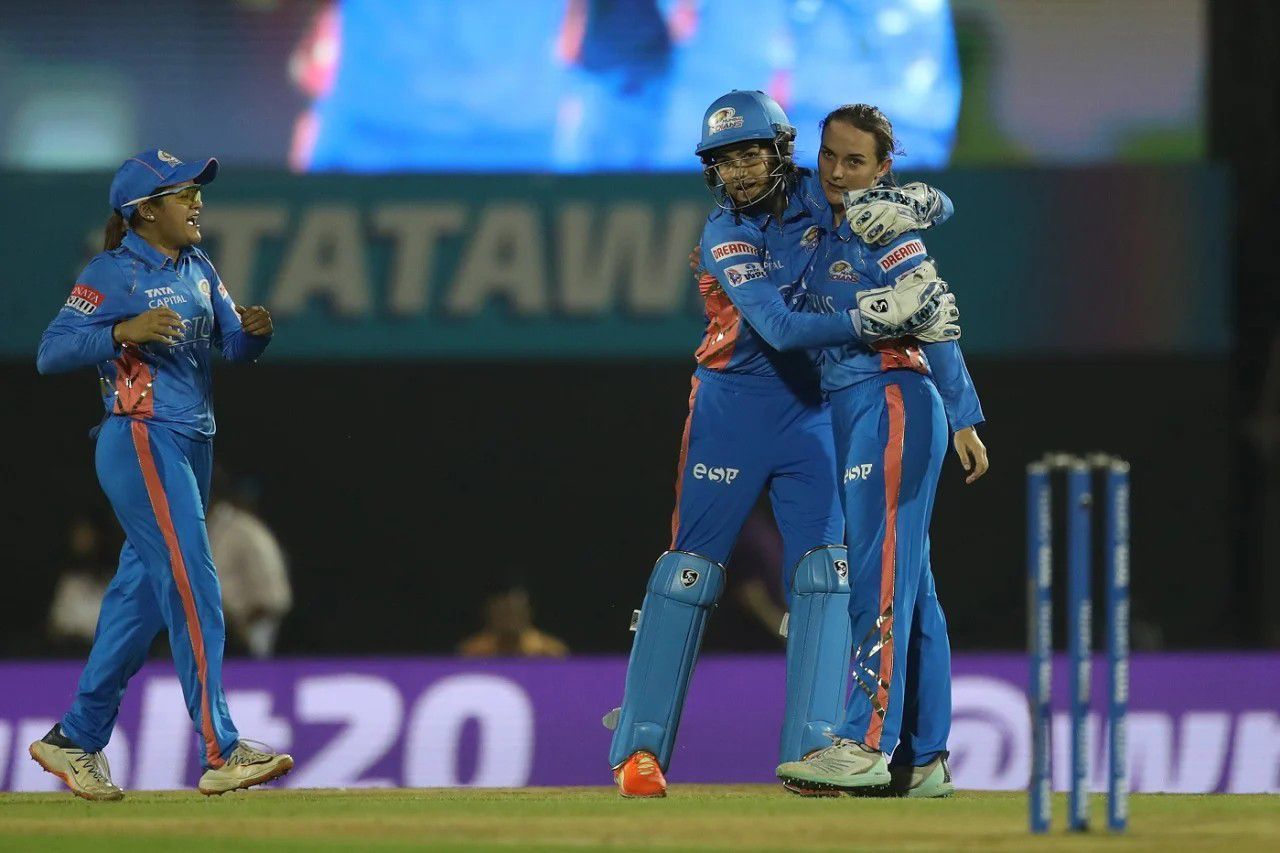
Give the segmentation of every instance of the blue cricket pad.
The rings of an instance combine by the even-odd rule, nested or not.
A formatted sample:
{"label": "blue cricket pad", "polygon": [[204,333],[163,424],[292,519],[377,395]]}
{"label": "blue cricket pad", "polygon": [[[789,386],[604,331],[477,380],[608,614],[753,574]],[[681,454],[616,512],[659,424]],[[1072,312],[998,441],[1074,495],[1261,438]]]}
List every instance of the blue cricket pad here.
{"label": "blue cricket pad", "polygon": [[816,548],[806,553],[797,564],[791,586],[791,607],[787,624],[787,654],[786,699],[780,747],[780,763],[798,760],[811,751],[832,744],[826,733],[834,730],[844,716],[852,643],[849,607],[850,592],[847,550],[844,546],[830,545]]}
{"label": "blue cricket pad", "polygon": [[653,752],[664,772],[668,767],[688,685],[709,612],[721,595],[724,584],[724,569],[720,564],[691,553],[672,551],[662,554],[653,570],[641,610],[627,670],[625,690],[619,723],[614,733],[609,764],[615,768],[638,750]]}

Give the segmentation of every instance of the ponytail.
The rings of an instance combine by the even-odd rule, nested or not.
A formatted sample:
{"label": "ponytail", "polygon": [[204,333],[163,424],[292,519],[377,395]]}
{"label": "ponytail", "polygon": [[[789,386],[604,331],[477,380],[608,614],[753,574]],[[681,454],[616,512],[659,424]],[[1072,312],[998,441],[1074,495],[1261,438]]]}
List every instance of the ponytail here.
{"label": "ponytail", "polygon": [[112,251],[120,246],[126,231],[126,225],[125,221],[119,212],[113,211],[105,225],[103,241],[103,251]]}

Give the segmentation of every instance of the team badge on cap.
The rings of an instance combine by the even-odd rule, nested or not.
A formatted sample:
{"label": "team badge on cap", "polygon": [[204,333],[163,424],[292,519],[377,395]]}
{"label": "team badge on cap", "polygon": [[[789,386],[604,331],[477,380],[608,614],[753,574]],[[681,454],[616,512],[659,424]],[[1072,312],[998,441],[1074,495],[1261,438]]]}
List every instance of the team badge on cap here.
{"label": "team badge on cap", "polygon": [[736,115],[736,110],[732,107],[724,107],[712,113],[708,120],[709,131],[712,135],[726,130],[740,128],[744,126],[744,118]]}
{"label": "team badge on cap", "polygon": [[157,158],[171,167],[175,167],[182,164],[182,161],[173,155],[163,150],[157,150],[156,154]]}

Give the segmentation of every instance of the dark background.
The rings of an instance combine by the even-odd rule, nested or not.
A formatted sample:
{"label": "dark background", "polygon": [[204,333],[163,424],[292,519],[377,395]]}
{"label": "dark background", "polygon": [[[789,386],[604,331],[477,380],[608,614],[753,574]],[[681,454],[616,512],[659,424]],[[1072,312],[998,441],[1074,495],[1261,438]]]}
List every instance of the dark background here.
{"label": "dark background", "polygon": [[[574,651],[621,652],[629,646],[628,616],[639,603],[650,566],[667,543],[676,458],[688,397],[689,363],[389,364],[273,365],[267,360],[251,367],[219,366],[215,380],[219,425],[216,458],[262,482],[261,511],[289,554],[297,602],[281,634],[281,654],[444,652],[479,626],[479,604],[485,593],[517,581],[530,588],[540,626],[564,638]],[[933,526],[934,566],[956,649],[1008,648],[1024,643],[1024,463],[1049,449],[1108,450],[1133,462],[1133,570],[1135,643],[1185,648],[1250,644],[1258,630],[1226,556],[1238,550],[1230,537],[1238,487],[1232,482],[1232,386],[1229,365],[1192,357],[1130,358],[1124,360],[971,360],[989,421],[981,432],[992,453],[992,470],[980,483],[966,487],[955,456],[947,459]],[[32,651],[24,638],[39,634],[52,581],[49,543],[59,542],[69,509],[77,500],[105,504],[92,478],[92,445],[85,433],[99,415],[93,374],[36,378],[29,364],[0,366],[5,388],[22,388],[20,417],[6,419],[13,481],[30,485],[10,504],[7,529],[22,532],[9,548],[9,579],[0,609],[8,653]],[[778,643],[726,599],[707,633],[709,649],[775,648]]]}

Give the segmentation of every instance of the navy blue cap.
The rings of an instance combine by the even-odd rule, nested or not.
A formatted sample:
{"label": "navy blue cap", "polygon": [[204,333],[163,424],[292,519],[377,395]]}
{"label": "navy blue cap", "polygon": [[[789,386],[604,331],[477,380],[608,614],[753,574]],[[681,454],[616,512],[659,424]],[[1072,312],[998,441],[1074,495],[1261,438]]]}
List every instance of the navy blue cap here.
{"label": "navy blue cap", "polygon": [[218,171],[218,161],[213,158],[185,163],[164,150],[152,149],[135,155],[124,162],[115,175],[110,188],[109,202],[112,208],[127,221],[135,210],[137,202],[153,194],[160,188],[192,181],[198,184],[206,184],[213,181]]}

